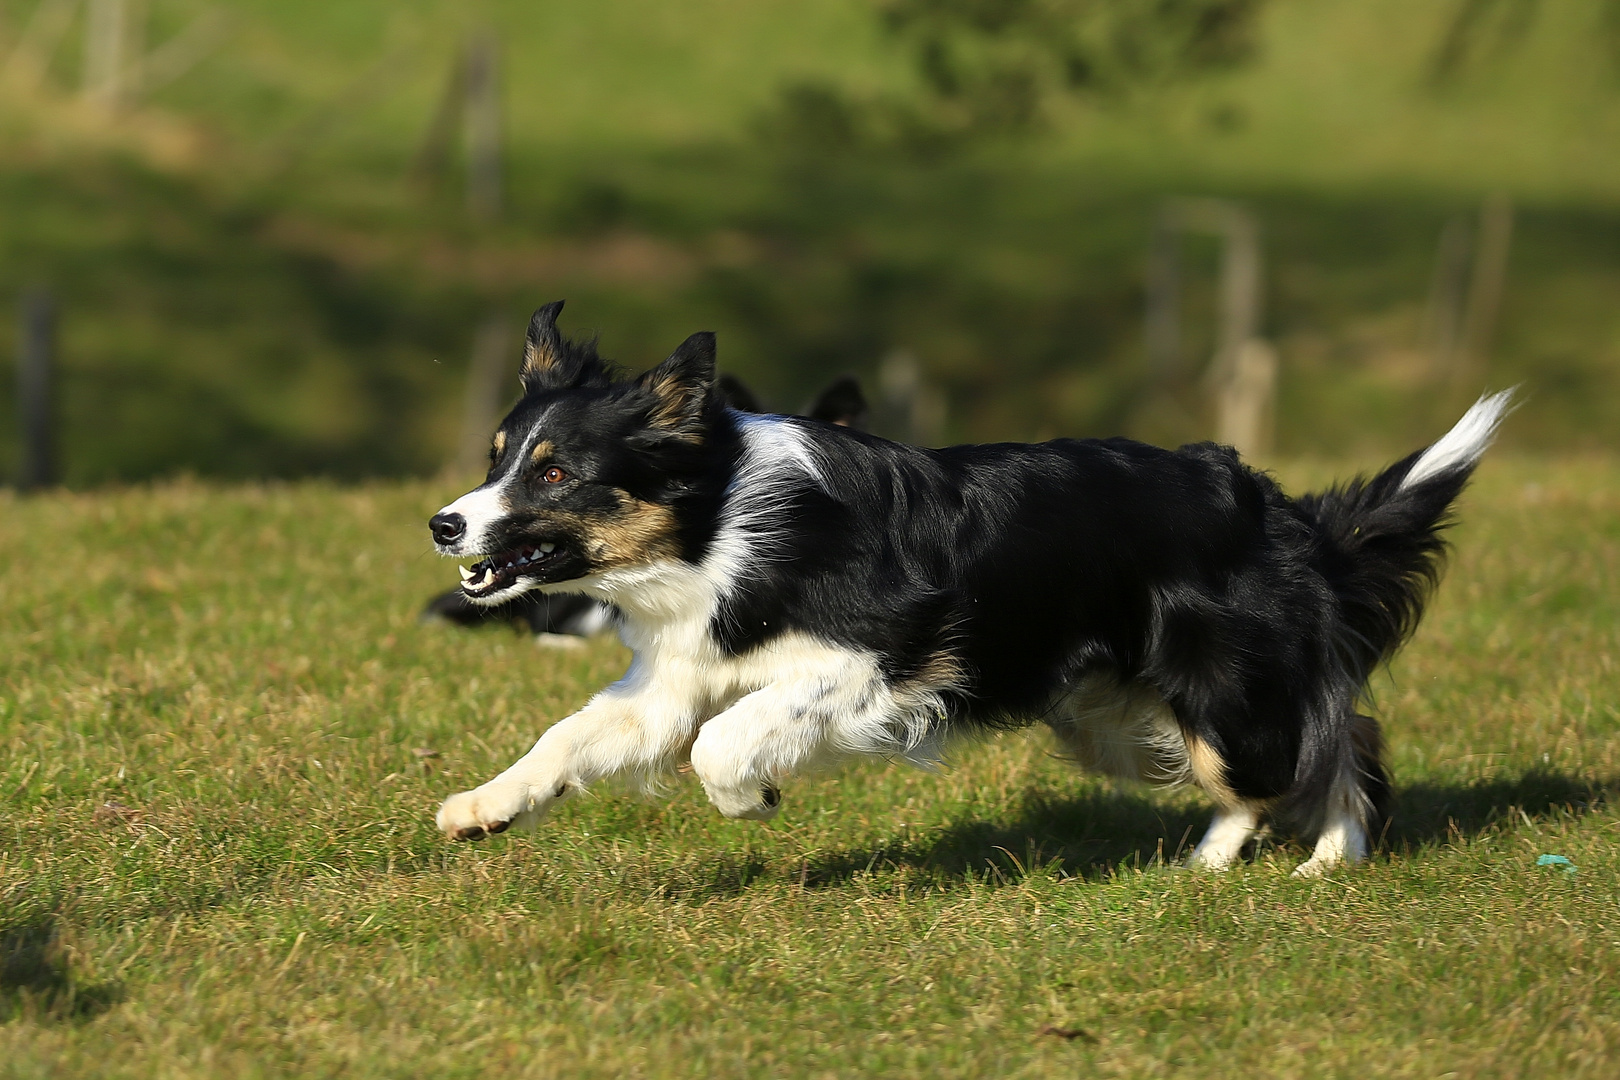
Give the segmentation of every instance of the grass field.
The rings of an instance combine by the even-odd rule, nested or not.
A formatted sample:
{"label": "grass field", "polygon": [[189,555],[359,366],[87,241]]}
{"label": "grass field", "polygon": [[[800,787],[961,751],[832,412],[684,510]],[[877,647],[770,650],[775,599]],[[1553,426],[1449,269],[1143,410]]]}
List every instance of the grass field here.
{"label": "grass field", "polygon": [[[1381,854],[1370,864],[1307,883],[1286,876],[1303,852],[1286,844],[1221,877],[1172,870],[1207,814],[1192,795],[1155,797],[1073,774],[1033,735],[966,747],[943,776],[872,764],[795,784],[770,825],[722,821],[688,778],[658,804],[608,792],[568,806],[539,832],[452,847],[429,820],[439,797],[487,777],[623,667],[616,643],[557,653],[502,631],[466,633],[416,623],[418,605],[455,576],[426,552],[424,522],[454,484],[222,487],[185,483],[23,499],[0,495],[0,866],[0,1075],[20,1077],[515,1076],[1612,1076],[1620,1056],[1620,711],[1620,460],[1492,457],[1464,505],[1455,559],[1428,622],[1376,691],[1392,747],[1397,807]],[[1294,463],[1281,471],[1291,483],[1321,480],[1327,467]],[[1540,854],[1566,855],[1579,872],[1535,865]]]}

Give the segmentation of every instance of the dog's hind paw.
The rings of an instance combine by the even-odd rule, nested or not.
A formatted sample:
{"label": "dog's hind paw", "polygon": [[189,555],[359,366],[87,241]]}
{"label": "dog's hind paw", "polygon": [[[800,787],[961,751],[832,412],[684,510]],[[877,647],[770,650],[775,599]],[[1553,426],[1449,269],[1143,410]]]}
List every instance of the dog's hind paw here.
{"label": "dog's hind paw", "polygon": [[461,841],[474,841],[503,832],[515,825],[522,826],[528,823],[526,819],[535,817],[527,790],[502,786],[498,788],[487,786],[454,795],[444,801],[436,816],[437,827],[451,839]]}
{"label": "dog's hind paw", "polygon": [[775,783],[765,782],[756,789],[734,792],[723,790],[709,792],[711,801],[725,817],[733,819],[766,821],[774,818],[781,808],[782,796],[780,789]]}
{"label": "dog's hind paw", "polygon": [[1321,878],[1334,871],[1353,866],[1360,862],[1360,859],[1351,859],[1334,856],[1330,857],[1314,856],[1292,870],[1290,877],[1301,879],[1310,879]]}

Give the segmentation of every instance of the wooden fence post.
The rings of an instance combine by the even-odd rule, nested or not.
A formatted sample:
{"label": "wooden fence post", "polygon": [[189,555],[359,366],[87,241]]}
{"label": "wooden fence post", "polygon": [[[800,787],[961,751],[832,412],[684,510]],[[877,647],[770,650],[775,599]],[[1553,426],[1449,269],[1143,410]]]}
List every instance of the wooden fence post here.
{"label": "wooden fence post", "polygon": [[1260,337],[1263,289],[1262,254],[1258,224],[1252,213],[1235,202],[1210,198],[1173,199],[1163,208],[1150,257],[1148,344],[1155,372],[1163,376],[1165,359],[1178,344],[1179,272],[1173,263],[1175,234],[1190,231],[1210,233],[1222,238],[1217,346],[1204,380],[1215,402],[1217,439],[1235,447],[1247,457],[1269,452],[1278,364],[1276,351]]}
{"label": "wooden fence post", "polygon": [[1155,220],[1149,252],[1146,283],[1146,311],[1144,337],[1150,370],[1155,378],[1162,380],[1173,376],[1180,367],[1180,262],[1179,239],[1175,214],[1166,207]]}
{"label": "wooden fence post", "polygon": [[1513,227],[1513,208],[1506,195],[1496,194],[1486,199],[1481,210],[1479,237],[1469,289],[1467,312],[1463,324],[1460,360],[1452,373],[1458,386],[1479,378],[1488,360],[1505,286]]}
{"label": "wooden fence post", "polygon": [[499,43],[493,31],[484,31],[468,42],[464,77],[466,150],[468,175],[467,202],[469,212],[476,220],[491,221],[500,215],[502,202],[501,167],[501,118],[499,84]]}
{"label": "wooden fence post", "polygon": [[89,0],[86,11],[83,74],[83,92],[87,100],[106,109],[117,108],[123,94],[130,26],[128,0]]}
{"label": "wooden fence post", "polygon": [[516,361],[508,352],[508,330],[505,319],[497,314],[486,317],[475,333],[465,392],[462,426],[454,468],[459,476],[481,472],[486,468],[490,439],[502,407],[509,400],[503,392],[509,374],[515,382]]}
{"label": "wooden fence post", "polygon": [[18,396],[22,436],[22,454],[17,486],[24,491],[51,486],[56,482],[54,421],[55,304],[48,290],[37,288],[25,292],[21,304],[19,326]]}
{"label": "wooden fence post", "polygon": [[947,415],[946,399],[940,388],[927,380],[914,354],[907,349],[897,348],[884,357],[879,367],[880,415],[891,437],[915,445],[930,447],[938,446],[943,439]]}
{"label": "wooden fence post", "polygon": [[1452,217],[1443,228],[1438,248],[1425,319],[1425,331],[1430,348],[1430,375],[1443,382],[1452,378],[1464,346],[1464,331],[1468,294],[1468,279],[1473,250],[1473,234],[1466,217]]}

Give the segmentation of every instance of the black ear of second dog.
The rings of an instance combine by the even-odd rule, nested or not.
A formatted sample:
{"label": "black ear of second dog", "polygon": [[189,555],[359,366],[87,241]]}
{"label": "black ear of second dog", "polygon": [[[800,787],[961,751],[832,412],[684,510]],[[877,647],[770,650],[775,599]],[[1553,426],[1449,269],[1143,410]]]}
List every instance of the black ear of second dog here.
{"label": "black ear of second dog", "polygon": [[730,374],[722,374],[717,378],[716,389],[725,405],[734,410],[747,413],[760,413],[764,411],[759,401],[748,386],[739,378]]}
{"label": "black ear of second dog", "polygon": [[868,414],[868,404],[856,379],[848,375],[837,380],[821,392],[804,414],[813,419],[862,431],[867,430]]}

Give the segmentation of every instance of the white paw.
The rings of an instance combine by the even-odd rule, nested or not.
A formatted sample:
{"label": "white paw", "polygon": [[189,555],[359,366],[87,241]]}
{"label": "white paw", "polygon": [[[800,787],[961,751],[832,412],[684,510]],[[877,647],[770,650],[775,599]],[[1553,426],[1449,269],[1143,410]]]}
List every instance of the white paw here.
{"label": "white paw", "polygon": [[534,642],[537,647],[559,650],[576,650],[583,649],[586,644],[586,639],[576,636],[542,632],[535,635]]}
{"label": "white paw", "polygon": [[435,818],[439,829],[453,840],[476,840],[505,831],[514,825],[525,827],[538,818],[528,788],[514,785],[485,785],[479,788],[454,795],[445,800]]}
{"label": "white paw", "polygon": [[781,806],[781,792],[776,785],[767,783],[758,788],[738,790],[730,789],[709,789],[710,800],[725,817],[733,819],[760,820],[769,820],[777,815]]}
{"label": "white paw", "polygon": [[1237,853],[1213,852],[1195,852],[1187,859],[1186,868],[1203,872],[1216,873],[1222,873],[1228,871],[1237,861]]}
{"label": "white paw", "polygon": [[1300,865],[1292,872],[1291,876],[1297,878],[1316,878],[1321,877],[1341,864],[1342,860],[1337,857],[1313,857]]}

